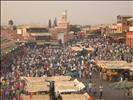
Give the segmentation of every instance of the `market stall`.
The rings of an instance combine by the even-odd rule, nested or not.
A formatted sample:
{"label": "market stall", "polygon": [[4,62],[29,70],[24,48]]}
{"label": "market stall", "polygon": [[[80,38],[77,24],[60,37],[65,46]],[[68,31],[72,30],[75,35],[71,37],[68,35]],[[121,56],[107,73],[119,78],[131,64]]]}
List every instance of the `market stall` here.
{"label": "market stall", "polygon": [[46,80],[57,81],[70,81],[72,77],[68,76],[53,76],[51,77],[45,77]]}
{"label": "market stall", "polygon": [[26,84],[25,89],[27,92],[32,93],[43,92],[47,92],[49,91],[48,82],[49,81],[55,81],[55,91],[59,91],[61,93],[69,93],[67,92],[71,93],[74,92],[78,92],[86,87],[85,86],[82,82],[80,82],[77,80],[69,80],[72,78],[68,76],[55,76],[53,77],[25,77],[23,78]]}
{"label": "market stall", "polygon": [[[85,93],[86,94],[61,94],[61,95],[63,99],[64,100],[88,100],[90,98],[89,94]],[[50,100],[49,95],[33,95],[32,98],[32,100],[49,100],[49,98]],[[29,96],[24,95],[24,97],[23,95],[24,100],[29,100]]]}
{"label": "market stall", "polygon": [[26,84],[25,88],[25,92],[26,91],[30,93],[34,93],[44,91],[48,91],[49,89],[47,85],[49,84],[45,81],[45,79],[41,77],[24,77],[24,80]]}
{"label": "market stall", "polygon": [[76,71],[70,71],[64,74],[66,76],[71,76],[73,78],[79,78],[79,74],[78,71],[74,70]]}
{"label": "market stall", "polygon": [[[82,82],[76,81],[78,82],[74,81],[62,81],[60,82],[55,82],[55,84],[56,90],[60,92],[61,93],[69,93],[78,92],[86,87],[85,86]],[[67,84],[67,85],[66,86],[66,84]]]}
{"label": "market stall", "polygon": [[89,52],[93,52],[94,50],[94,48],[90,47],[86,48],[86,47],[79,46],[75,46],[70,48],[72,49],[70,50],[77,52],[82,51],[84,49],[88,51]]}
{"label": "market stall", "polygon": [[93,52],[94,50],[94,48],[90,47],[88,48],[84,48],[89,52]]}
{"label": "market stall", "polygon": [[130,69],[131,68],[132,68],[131,64],[124,61],[97,61],[96,63],[99,68],[100,70],[101,68],[102,74],[102,79],[104,80],[106,80],[113,81],[111,80],[115,81],[119,80],[122,75],[122,71],[123,72]]}
{"label": "market stall", "polygon": [[77,52],[82,51],[82,48],[78,47],[74,46],[76,47],[71,47],[71,49],[73,52]]}

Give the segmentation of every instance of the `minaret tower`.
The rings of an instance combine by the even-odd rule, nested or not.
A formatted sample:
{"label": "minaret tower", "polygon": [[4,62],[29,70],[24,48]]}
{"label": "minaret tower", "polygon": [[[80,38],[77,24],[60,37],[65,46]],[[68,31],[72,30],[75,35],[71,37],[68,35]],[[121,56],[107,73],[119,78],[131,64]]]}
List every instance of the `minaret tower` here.
{"label": "minaret tower", "polygon": [[67,10],[65,10],[62,14],[58,24],[58,28],[66,28],[66,30],[68,26],[67,15]]}
{"label": "minaret tower", "polygon": [[66,9],[64,13],[63,11],[61,18],[61,22],[67,22],[67,12]]}

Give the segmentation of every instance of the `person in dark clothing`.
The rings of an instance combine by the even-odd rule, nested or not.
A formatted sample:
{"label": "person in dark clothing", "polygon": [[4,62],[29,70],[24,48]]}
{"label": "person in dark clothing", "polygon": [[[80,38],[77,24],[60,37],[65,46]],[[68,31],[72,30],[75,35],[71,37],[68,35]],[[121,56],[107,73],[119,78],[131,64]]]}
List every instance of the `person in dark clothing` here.
{"label": "person in dark clothing", "polygon": [[63,99],[60,93],[57,95],[57,96],[56,100],[63,100]]}
{"label": "person in dark clothing", "polygon": [[49,86],[49,94],[50,100],[57,100],[55,94],[55,88],[54,81],[48,81],[50,85]]}

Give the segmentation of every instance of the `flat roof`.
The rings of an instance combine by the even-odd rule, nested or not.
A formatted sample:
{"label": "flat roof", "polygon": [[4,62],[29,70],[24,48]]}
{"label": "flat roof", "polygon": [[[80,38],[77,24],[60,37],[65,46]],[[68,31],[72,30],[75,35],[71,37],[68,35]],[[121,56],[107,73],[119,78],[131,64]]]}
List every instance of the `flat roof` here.
{"label": "flat roof", "polygon": [[48,28],[48,26],[44,25],[40,25],[32,24],[34,25],[30,24],[32,25],[24,24],[26,25],[18,25],[17,28]]}
{"label": "flat roof", "polygon": [[128,21],[133,21],[133,17],[128,19],[126,20]]}

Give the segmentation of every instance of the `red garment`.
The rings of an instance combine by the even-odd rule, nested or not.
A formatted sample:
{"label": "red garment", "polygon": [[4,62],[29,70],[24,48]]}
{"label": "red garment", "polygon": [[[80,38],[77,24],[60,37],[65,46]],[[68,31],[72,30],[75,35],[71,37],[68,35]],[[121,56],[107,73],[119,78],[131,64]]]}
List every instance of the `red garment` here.
{"label": "red garment", "polygon": [[20,84],[18,83],[16,83],[16,88],[19,89],[20,89]]}
{"label": "red garment", "polygon": [[20,85],[20,88],[24,88],[24,84],[22,82]]}
{"label": "red garment", "polygon": [[13,97],[13,100],[16,100],[16,97]]}
{"label": "red garment", "polygon": [[94,99],[90,96],[88,100],[92,100]]}
{"label": "red garment", "polygon": [[20,95],[19,100],[23,100],[22,95],[21,97]]}
{"label": "red garment", "polygon": [[32,100],[32,93],[30,93],[30,100]]}

